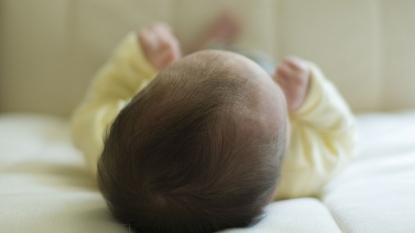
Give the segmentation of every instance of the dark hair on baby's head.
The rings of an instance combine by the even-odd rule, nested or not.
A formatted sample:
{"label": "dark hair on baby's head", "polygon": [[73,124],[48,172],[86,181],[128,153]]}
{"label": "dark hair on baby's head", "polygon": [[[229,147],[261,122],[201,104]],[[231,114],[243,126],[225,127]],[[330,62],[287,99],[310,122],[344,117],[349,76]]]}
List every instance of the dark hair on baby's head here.
{"label": "dark hair on baby's head", "polygon": [[285,127],[280,127],[272,132],[264,132],[265,125],[249,114],[250,110],[256,104],[248,90],[253,86],[248,74],[240,74],[222,65],[215,65],[222,56],[206,53],[202,59],[197,59],[204,54],[195,55],[181,63],[174,64],[160,73],[152,83],[131,100],[129,104],[120,112],[110,129],[98,167],[98,181],[100,189],[112,213],[118,220],[139,232],[212,232],[231,227],[244,227],[256,222],[261,215],[263,207],[269,202],[278,180],[285,140]]}

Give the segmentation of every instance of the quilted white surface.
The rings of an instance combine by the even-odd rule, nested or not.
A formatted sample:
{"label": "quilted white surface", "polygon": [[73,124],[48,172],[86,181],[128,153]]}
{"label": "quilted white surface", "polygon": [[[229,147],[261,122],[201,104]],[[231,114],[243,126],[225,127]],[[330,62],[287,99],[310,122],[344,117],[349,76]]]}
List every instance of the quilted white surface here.
{"label": "quilted white surface", "polygon": [[[378,232],[415,232],[415,112],[407,112],[392,114],[375,114],[360,116],[358,120],[360,133],[359,155],[342,174],[325,187],[321,199],[306,198],[275,202],[267,207],[265,218],[259,224],[247,229],[236,229],[225,231],[230,233],[263,232],[316,232],[321,233],[350,232],[355,233]],[[122,226],[112,219],[91,177],[88,173],[82,157],[70,144],[67,120],[50,116],[6,114],[0,116],[0,232],[54,232],[58,233],[69,232],[128,232],[128,226]]]}

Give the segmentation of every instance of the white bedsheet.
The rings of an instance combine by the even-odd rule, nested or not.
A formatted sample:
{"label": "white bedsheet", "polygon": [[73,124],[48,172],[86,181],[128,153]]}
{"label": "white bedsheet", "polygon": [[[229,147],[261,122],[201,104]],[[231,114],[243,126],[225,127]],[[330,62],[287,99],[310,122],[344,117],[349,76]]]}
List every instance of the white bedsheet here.
{"label": "white bedsheet", "polygon": [[[265,218],[255,226],[245,229],[235,229],[224,231],[231,233],[260,232],[316,232],[321,233],[350,232],[354,233],[383,232],[415,232],[415,112],[390,114],[371,114],[358,117],[360,137],[358,153],[354,161],[334,180],[325,187],[321,200],[313,198],[305,198],[276,202],[267,207]],[[128,232],[128,226],[122,226],[111,217],[99,192],[87,170],[81,155],[70,143],[67,120],[49,116],[4,114],[0,118],[0,232],[52,232],[56,233],[71,232],[98,232],[102,233],[119,232]]]}

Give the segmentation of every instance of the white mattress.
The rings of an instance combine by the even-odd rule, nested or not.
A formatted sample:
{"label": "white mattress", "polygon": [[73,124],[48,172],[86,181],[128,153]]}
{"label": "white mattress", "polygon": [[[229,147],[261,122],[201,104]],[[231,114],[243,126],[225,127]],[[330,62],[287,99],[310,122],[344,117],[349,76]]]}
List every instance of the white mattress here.
{"label": "white mattress", "polygon": [[[345,171],[325,187],[321,199],[303,198],[271,203],[266,210],[266,217],[258,224],[248,229],[236,229],[225,231],[234,233],[253,232],[334,232],[378,232],[415,232],[415,111],[391,114],[371,114],[358,117],[360,137],[358,153],[355,159]],[[67,120],[49,116],[2,114],[0,118],[0,232],[52,232],[56,233],[69,232],[129,232],[128,227],[118,224],[110,215],[92,177],[88,173],[82,156],[70,143]]]}

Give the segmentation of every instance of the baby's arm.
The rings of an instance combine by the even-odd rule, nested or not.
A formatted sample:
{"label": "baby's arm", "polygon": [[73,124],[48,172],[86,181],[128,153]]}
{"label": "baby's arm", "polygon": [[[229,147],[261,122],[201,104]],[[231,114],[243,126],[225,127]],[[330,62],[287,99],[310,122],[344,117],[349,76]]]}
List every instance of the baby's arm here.
{"label": "baby's arm", "polygon": [[[135,33],[130,33],[116,50],[116,52],[112,59],[99,71],[89,89],[86,97],[74,113],[72,117],[71,128],[71,132],[72,140],[76,147],[82,151],[86,158],[88,165],[94,174],[96,174],[96,165],[103,146],[103,140],[108,128],[120,111],[126,104],[133,97],[153,79],[157,72],[179,57],[176,54],[178,43],[173,41],[174,37],[170,36],[166,39],[170,29],[163,25],[153,25],[145,28],[139,34]],[[175,47],[174,50],[170,47]]]}
{"label": "baby's arm", "polygon": [[317,66],[297,58],[289,58],[278,68],[274,79],[281,87],[285,93],[288,107],[290,111],[291,132],[290,145],[283,163],[281,181],[278,187],[277,199],[319,195],[323,185],[344,168],[353,155],[355,140],[355,120],[349,108],[335,88],[324,76]]}

